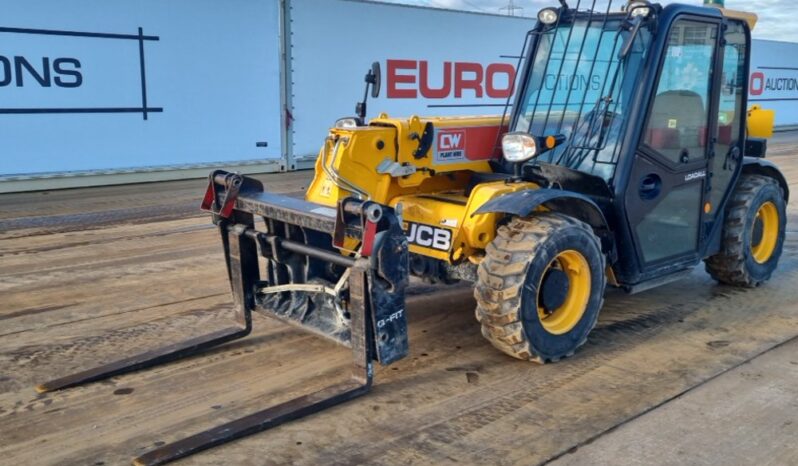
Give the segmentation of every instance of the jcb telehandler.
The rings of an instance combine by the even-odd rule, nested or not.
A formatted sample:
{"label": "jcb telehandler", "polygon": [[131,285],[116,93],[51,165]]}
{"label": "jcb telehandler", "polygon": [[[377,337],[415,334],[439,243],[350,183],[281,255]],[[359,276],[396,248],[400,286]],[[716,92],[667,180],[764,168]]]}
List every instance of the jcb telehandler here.
{"label": "jcb telehandler", "polygon": [[[543,363],[570,356],[583,344],[597,321],[607,283],[634,293],[684,277],[703,260],[711,276],[725,284],[753,287],[766,281],[777,266],[784,240],[788,186],[777,166],[763,159],[773,124],[773,112],[748,107],[747,91],[752,29],[757,16],[718,8],[631,1],[620,10],[596,11],[596,4],[570,6],[563,0],[557,8],[542,9],[524,44],[514,105],[501,117],[428,118],[390,118],[384,114],[365,122],[366,98],[357,106],[357,117],[339,119],[324,141],[304,200],[267,193],[256,179],[221,171],[212,173],[203,208],[211,211],[222,238],[238,326],[40,385],[39,391],[61,389],[174,359],[249,334],[253,309],[351,347],[355,366],[350,380],[158,448],[134,460],[139,464],[159,464],[320,410],[369,391],[375,359],[386,366],[408,355],[404,293],[410,273],[439,283],[465,279],[475,283],[476,315],[484,336],[498,349],[516,358]],[[366,76],[366,97],[379,94],[379,65]]]}

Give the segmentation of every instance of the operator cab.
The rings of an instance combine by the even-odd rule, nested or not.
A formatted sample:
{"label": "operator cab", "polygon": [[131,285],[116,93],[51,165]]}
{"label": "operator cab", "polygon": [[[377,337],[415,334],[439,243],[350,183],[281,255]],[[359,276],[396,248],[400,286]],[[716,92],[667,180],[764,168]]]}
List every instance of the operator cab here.
{"label": "operator cab", "polygon": [[689,267],[717,250],[724,203],[742,169],[746,137],[746,125],[749,25],[756,17],[717,9],[674,4],[666,6],[633,0],[618,13],[610,2],[605,12],[583,11],[561,2],[561,7],[541,10],[536,27],[528,34],[528,48],[508,131],[503,140],[504,159],[500,171],[513,172],[544,187],[573,191],[590,197],[611,221],[619,251],[635,251],[619,255],[615,273],[624,283],[637,283],[663,275],[665,271]]}
{"label": "operator cab", "polygon": [[[540,13],[537,27],[531,32],[532,42],[510,127],[510,140],[527,135],[539,138],[553,135],[562,139],[562,143],[553,148],[536,144],[535,163],[555,165],[599,177],[611,184],[620,157],[621,143],[633,106],[634,92],[641,82],[639,78],[651,45],[657,9],[644,3],[633,4],[626,12],[613,12],[611,1],[603,14],[564,7],[543,9]],[[505,156],[510,161],[523,161],[511,150]]]}

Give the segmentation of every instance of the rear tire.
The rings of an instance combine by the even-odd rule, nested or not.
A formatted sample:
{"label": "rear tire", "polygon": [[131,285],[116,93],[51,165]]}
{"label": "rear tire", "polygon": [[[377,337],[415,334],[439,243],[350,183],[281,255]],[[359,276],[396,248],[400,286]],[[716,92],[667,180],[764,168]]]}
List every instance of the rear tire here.
{"label": "rear tire", "polygon": [[483,336],[497,348],[513,357],[540,363],[553,362],[572,355],[578,347],[584,344],[589,333],[595,326],[606,286],[605,263],[599,240],[587,224],[571,217],[556,213],[545,213],[526,219],[516,218],[498,229],[496,238],[486,247],[486,255],[478,268],[478,279],[475,289],[477,319],[481,324]]}
{"label": "rear tire", "polygon": [[725,222],[723,227],[721,252],[705,260],[706,271],[717,281],[731,285],[745,287],[756,287],[769,279],[777,266],[783,247],[786,223],[786,205],[783,192],[775,179],[759,175],[743,175],[735,188],[726,210]]}

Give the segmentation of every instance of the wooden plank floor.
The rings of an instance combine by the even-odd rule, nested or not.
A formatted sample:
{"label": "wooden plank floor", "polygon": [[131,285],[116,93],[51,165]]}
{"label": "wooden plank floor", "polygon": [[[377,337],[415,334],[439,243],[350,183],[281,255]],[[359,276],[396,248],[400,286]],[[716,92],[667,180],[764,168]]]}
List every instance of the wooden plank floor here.
{"label": "wooden plank floor", "polygon": [[[207,218],[196,210],[205,181],[188,181],[0,196],[0,464],[122,464],[151,448],[344,378],[350,356],[344,349],[256,315],[254,335],[180,362],[57,393],[38,395],[32,389],[35,383],[225,326],[229,321],[229,298],[220,246]],[[539,366],[508,359],[483,340],[473,317],[474,304],[469,286],[415,290],[409,301],[411,356],[391,367],[378,369],[373,394],[325,412],[183,460],[184,464],[450,464],[535,464],[555,457],[798,334],[798,237],[794,202],[783,260],[773,280],[759,289],[745,290],[715,285],[701,269],[682,281],[632,297],[610,289],[598,326],[585,348],[573,358],[555,365]],[[785,138],[771,149],[798,193],[798,163],[794,158],[795,138]],[[261,176],[272,191],[302,193],[308,182],[309,172]]]}

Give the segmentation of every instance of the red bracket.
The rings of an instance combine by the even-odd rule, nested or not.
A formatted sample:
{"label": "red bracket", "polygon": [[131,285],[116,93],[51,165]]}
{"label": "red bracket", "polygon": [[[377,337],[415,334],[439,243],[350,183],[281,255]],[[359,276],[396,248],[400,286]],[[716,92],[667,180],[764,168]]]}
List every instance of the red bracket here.
{"label": "red bracket", "polygon": [[351,220],[359,219],[362,232],[360,254],[364,257],[370,257],[373,251],[376,235],[378,231],[378,224],[382,216],[382,207],[375,203],[369,201],[363,202],[348,198],[339,202],[337,210],[336,224],[333,234],[333,245],[339,249],[343,249],[348,219]]}
{"label": "red bracket", "polygon": [[[209,184],[201,204],[201,209],[215,214],[224,218],[229,218],[232,214],[239,191],[243,181],[242,177],[238,174],[219,171],[213,171],[209,177]],[[220,202],[216,190],[218,181],[225,186],[224,198]]]}
{"label": "red bracket", "polygon": [[377,223],[371,221],[367,219],[364,219],[362,243],[361,252],[361,256],[366,257],[370,257],[373,251],[374,241],[377,231]]}

